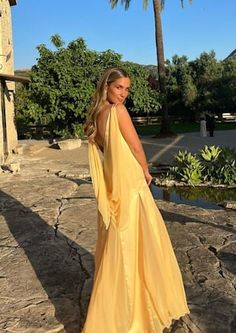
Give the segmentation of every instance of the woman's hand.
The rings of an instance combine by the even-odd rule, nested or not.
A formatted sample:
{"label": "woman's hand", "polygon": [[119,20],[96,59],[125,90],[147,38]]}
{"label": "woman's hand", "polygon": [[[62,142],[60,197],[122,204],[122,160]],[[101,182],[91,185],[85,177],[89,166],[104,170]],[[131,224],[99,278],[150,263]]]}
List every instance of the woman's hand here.
{"label": "woman's hand", "polygon": [[152,177],[150,173],[148,172],[150,171],[145,171],[144,174],[146,181],[148,185],[149,186],[152,180]]}

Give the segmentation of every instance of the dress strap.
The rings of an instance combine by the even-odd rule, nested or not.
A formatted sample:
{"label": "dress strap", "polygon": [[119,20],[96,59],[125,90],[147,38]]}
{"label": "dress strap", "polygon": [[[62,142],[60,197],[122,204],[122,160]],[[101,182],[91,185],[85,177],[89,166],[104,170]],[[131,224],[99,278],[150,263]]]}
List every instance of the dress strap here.
{"label": "dress strap", "polygon": [[110,206],[107,194],[106,184],[105,182],[103,168],[102,164],[96,144],[93,142],[89,142],[88,145],[88,156],[89,160],[90,172],[94,189],[96,200],[97,198],[98,209],[101,215],[102,215],[103,221],[106,227],[106,229],[108,229],[110,222]]}

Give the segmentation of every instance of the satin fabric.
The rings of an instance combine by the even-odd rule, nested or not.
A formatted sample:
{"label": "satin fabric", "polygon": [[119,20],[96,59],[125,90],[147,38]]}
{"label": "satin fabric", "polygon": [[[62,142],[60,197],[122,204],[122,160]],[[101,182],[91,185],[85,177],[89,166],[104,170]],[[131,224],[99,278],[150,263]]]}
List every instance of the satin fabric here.
{"label": "satin fabric", "polygon": [[82,333],[161,333],[165,327],[170,327],[172,319],[177,319],[185,314],[189,313],[181,273],[165,225],[147,184],[141,167],[128,146],[120,131],[115,106],[112,106],[107,120],[104,144],[104,151],[103,160],[100,159],[97,144],[89,142],[89,158],[90,170],[98,206],[98,234],[96,246],[94,282],[85,324]]}

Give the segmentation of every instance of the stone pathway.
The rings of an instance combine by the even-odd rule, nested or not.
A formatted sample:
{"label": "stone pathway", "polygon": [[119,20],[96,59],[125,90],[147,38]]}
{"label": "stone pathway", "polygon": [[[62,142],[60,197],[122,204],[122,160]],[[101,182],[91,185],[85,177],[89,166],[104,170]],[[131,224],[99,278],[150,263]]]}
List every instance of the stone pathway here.
{"label": "stone pathway", "polygon": [[[58,153],[57,159],[44,157],[42,151],[38,154],[27,154],[16,157],[21,166],[21,174],[0,174],[1,189],[0,196],[0,333],[52,333],[57,332],[80,333],[85,318],[92,285],[96,236],[96,204],[91,183],[86,179],[89,175],[86,159],[81,155],[81,163]],[[165,331],[173,333],[236,333],[236,212],[223,210],[210,210],[160,201],[156,202],[165,220],[182,272],[191,314],[174,323],[171,329]],[[83,144],[81,152],[86,150],[86,144]]]}
{"label": "stone pathway", "polygon": [[195,153],[206,145],[213,145],[222,147],[224,146],[232,148],[236,150],[236,130],[225,130],[223,131],[215,131],[214,137],[201,137],[199,132],[196,132],[180,134],[176,137],[162,138],[154,138],[146,136],[142,138],[142,142],[149,162],[158,163],[162,163],[167,164],[173,162],[174,156],[179,150],[187,150]]}

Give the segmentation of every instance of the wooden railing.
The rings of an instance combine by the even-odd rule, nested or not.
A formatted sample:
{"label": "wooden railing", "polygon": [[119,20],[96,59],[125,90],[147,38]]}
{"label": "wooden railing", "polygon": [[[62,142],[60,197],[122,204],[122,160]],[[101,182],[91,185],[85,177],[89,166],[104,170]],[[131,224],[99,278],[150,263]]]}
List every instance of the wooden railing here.
{"label": "wooden railing", "polygon": [[[149,125],[160,124],[161,120],[161,116],[146,116],[140,117],[141,116],[137,117],[132,117],[132,120],[135,125]],[[178,123],[183,121],[183,117],[179,116],[170,116],[171,123]]]}

